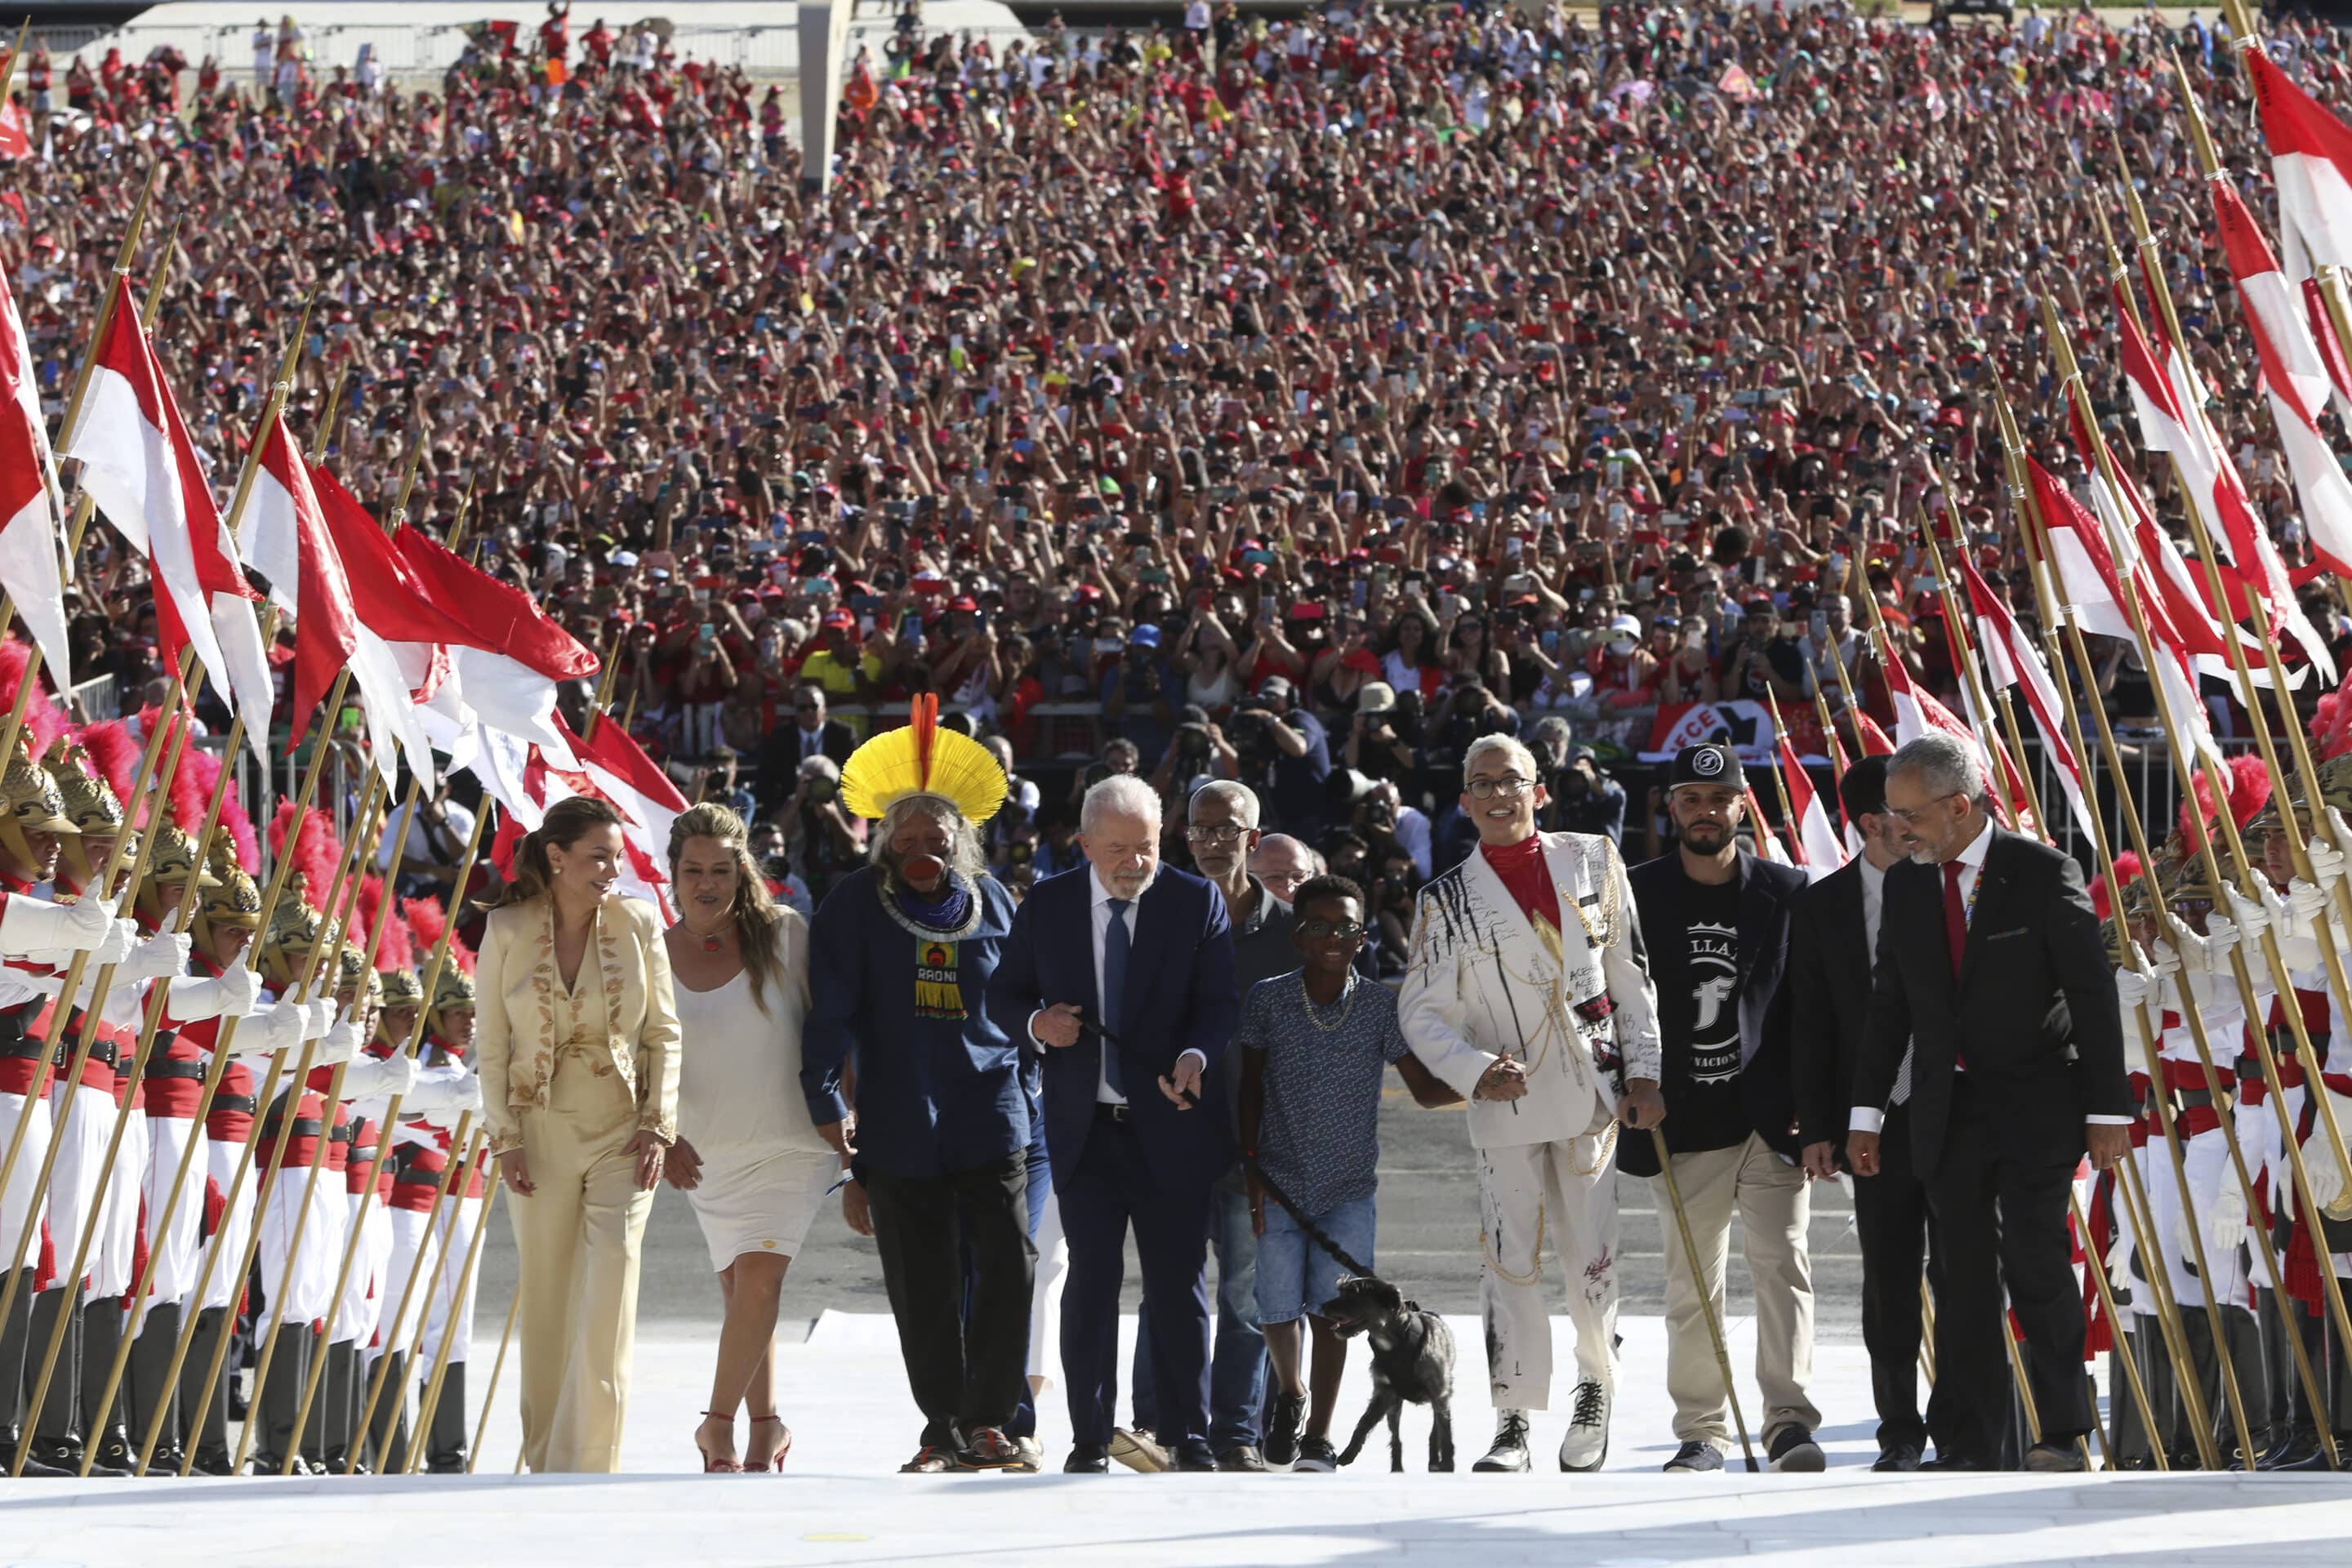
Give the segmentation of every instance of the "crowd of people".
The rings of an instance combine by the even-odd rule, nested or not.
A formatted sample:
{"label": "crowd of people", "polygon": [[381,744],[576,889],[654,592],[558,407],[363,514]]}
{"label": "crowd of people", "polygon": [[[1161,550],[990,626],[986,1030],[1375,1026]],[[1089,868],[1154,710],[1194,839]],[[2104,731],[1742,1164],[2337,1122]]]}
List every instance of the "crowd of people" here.
{"label": "crowd of people", "polygon": [[[62,410],[110,274],[121,205],[158,166],[136,284],[157,294],[154,336],[224,500],[286,339],[316,296],[290,404],[328,468],[387,519],[457,536],[611,665],[610,716],[718,814],[671,847],[754,878],[787,916],[754,916],[752,952],[813,952],[822,986],[740,952],[715,911],[763,908],[741,878],[604,963],[646,1059],[614,1056],[650,1121],[583,1101],[558,1114],[566,1066],[607,1076],[557,1039],[533,1059],[537,1100],[488,1111],[519,1195],[540,1126],[614,1271],[524,1338],[536,1465],[600,1465],[615,1441],[625,1377],[593,1368],[603,1405],[568,1393],[562,1313],[588,1312],[625,1344],[634,1277],[620,1263],[671,1137],[695,1135],[657,1108],[695,1051],[653,1038],[739,1003],[806,1040],[808,1104],[740,1138],[791,1165],[793,1202],[758,1213],[778,1254],[854,1150],[853,1214],[872,1229],[908,1341],[920,1467],[1028,1463],[1053,1226],[1066,1238],[1060,1331],[1082,1466],[1327,1458],[1328,1279],[1298,1215],[1268,1209],[1231,1147],[1312,1150],[1291,1176],[1330,1202],[1307,1217],[1369,1259],[1373,1148],[1354,1110],[1297,1121],[1281,1044],[1396,1064],[1424,1103],[1471,1100],[1488,1257],[1498,1468],[1519,1468],[1549,1394],[1540,1274],[1496,1261],[1543,1231],[1606,1275],[1613,1182],[1654,1155],[1718,1233],[1736,1206],[1774,1291],[1776,1359],[1762,1367],[1776,1463],[1803,1466],[1806,1181],[1860,1168],[1843,1061],[1813,1100],[1743,1106],[1777,989],[1750,945],[1800,954],[1719,890],[1762,843],[1751,806],[1712,800],[1760,737],[1753,711],[1852,756],[1896,726],[1891,658],[1918,689],[1964,708],[1927,524],[2028,626],[2042,613],[2007,496],[1992,397],[2009,395],[2035,459],[2079,494],[2088,477],[2042,335],[2045,303],[2067,324],[2098,422],[2134,428],[2095,214],[2112,206],[2111,130],[2157,227],[2153,253],[2228,440],[2242,443],[2250,508],[2289,564],[2312,562],[2286,469],[2251,421],[2260,362],[2212,258],[2183,85],[2223,135],[2223,156],[2260,174],[2243,67],[2217,25],[2027,11],[2012,27],[1913,27],[1846,6],[1344,5],[1282,20],[1196,4],[1182,26],[1080,33],[1055,22],[1018,43],[928,34],[912,5],[847,64],[836,163],[823,182],[787,136],[782,91],[599,21],[575,38],[567,6],[534,32],[490,29],[436,85],[324,67],[293,19],[257,27],[251,77],[26,51],[17,110],[34,153],[0,169],[0,258],[21,301],[39,384]],[[1857,865],[1975,849],[1993,827],[1927,819],[1984,792],[1951,757],[1844,770],[1843,816],[1865,847]],[[69,595],[77,672],[158,694],[163,674],[145,563],[101,527],[82,543]],[[909,701],[987,758],[1002,803],[892,807],[851,775],[860,748],[900,733]],[[777,1415],[752,1346],[782,1271],[719,1263],[730,1302],[709,1426],[712,1464],[776,1463],[782,1425],[740,1449],[718,1424]],[[1527,1041],[1481,1037],[1431,1000],[1433,931],[1508,990],[1563,965]],[[2001,1258],[2033,1339],[2043,1436],[2085,1428],[2046,1251]],[[1628,866],[1680,868],[1667,899],[1694,912],[1630,965],[1628,924],[1583,914],[1586,959],[1562,948],[1563,893],[1596,897]],[[573,990],[605,882],[550,855],[531,904],[551,994]],[[1563,1465],[1601,1463],[1613,1376],[1598,1284],[1580,1317]],[[1126,1426],[1104,1308],[1129,1224],[1147,1259],[1140,1411]],[[1685,1448],[1724,1443],[1687,1269],[1670,1306]],[[2116,639],[2087,679],[2056,678],[2159,748],[2158,683]],[[2273,19],[2271,55],[2323,99],[2340,98],[2340,35]],[[741,1164],[667,1162],[709,1199],[714,1261],[753,1189]],[[465,802],[437,803],[406,890],[450,892]],[[2219,947],[2251,929],[2174,858],[2163,895]],[[1996,1463],[2030,1445],[1980,1409],[1934,1434],[1967,1462]],[[969,1075],[990,1087],[984,1115],[895,1142],[935,1109],[919,1097]],[[1255,1301],[1219,1289],[1213,1337],[1201,1251],[1268,1256]],[[2352,618],[2324,572],[2302,608],[2330,647],[2352,654]],[[759,978],[727,1005],[658,994],[656,950],[716,987]],[[1997,1366],[1983,1300],[1955,1297],[1958,1366]],[[913,1079],[847,1071],[884,1038],[933,1041]],[[2316,1445],[2328,1424],[2280,1373],[2282,1450]],[[1972,1173],[2049,1220],[2048,1172]],[[1741,743],[1695,752],[1670,721],[1700,703]],[[577,1264],[571,1220],[526,1248],[552,1271]],[[1530,836],[1591,858],[1555,889]],[[980,1258],[961,1340],[941,1283]],[[1717,1006],[1669,1000],[1663,953]],[[1171,919],[1196,946],[1144,942],[1132,922]],[[677,951],[683,929],[721,934],[709,964]],[[2168,526],[2181,499],[2166,475],[2142,476]],[[1975,1215],[1937,1252],[1996,1247]],[[2225,737],[2244,727],[2218,683],[2207,694]]]}

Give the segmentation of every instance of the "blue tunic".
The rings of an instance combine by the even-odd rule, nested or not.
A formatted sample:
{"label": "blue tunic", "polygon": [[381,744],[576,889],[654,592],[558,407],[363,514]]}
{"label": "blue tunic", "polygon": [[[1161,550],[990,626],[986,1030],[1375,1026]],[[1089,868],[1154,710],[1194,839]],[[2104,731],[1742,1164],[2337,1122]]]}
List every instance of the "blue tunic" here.
{"label": "blue tunic", "polygon": [[810,1115],[820,1125],[842,1120],[846,1107],[842,1083],[845,1064],[856,1060],[856,1166],[908,1179],[924,1179],[982,1166],[1026,1148],[1031,1137],[1029,1098],[1023,1089],[1020,1046],[990,1020],[983,1002],[1015,910],[1009,894],[992,877],[980,879],[981,919],[970,934],[951,945],[920,939],[885,908],[878,891],[883,872],[871,865],[840,879],[829,890],[811,927],[811,1007],[803,1028],[802,1082]]}

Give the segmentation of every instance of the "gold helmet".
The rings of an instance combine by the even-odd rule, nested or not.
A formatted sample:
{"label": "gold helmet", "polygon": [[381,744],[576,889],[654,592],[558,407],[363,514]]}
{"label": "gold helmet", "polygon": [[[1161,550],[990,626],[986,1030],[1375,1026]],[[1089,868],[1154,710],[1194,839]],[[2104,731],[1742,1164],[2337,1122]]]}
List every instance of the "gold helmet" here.
{"label": "gold helmet", "polygon": [[206,878],[201,879],[196,918],[198,941],[208,942],[210,924],[255,931],[259,923],[261,895],[252,878],[236,862],[234,848],[226,835],[215,837],[208,861]]}
{"label": "gold helmet", "polygon": [[85,837],[117,839],[125,833],[125,811],[108,783],[94,773],[83,747],[61,735],[44,757],[42,765],[57,784],[66,816],[78,830],[77,836],[65,838],[60,847],[59,878],[71,887],[89,888],[97,875]]}
{"label": "gold helmet", "polygon": [[377,972],[383,1005],[387,1009],[423,1006],[425,998],[421,979],[415,972],[405,969],[384,969]]}
{"label": "gold helmet", "polygon": [[440,1041],[448,1042],[457,1038],[447,1016],[453,1013],[476,1009],[478,995],[474,976],[461,968],[453,954],[445,961],[436,983],[427,1011],[427,1026],[429,1033]]}
{"label": "gold helmet", "polygon": [[323,916],[307,902],[307,878],[299,871],[290,874],[270,915],[269,924],[258,940],[261,952],[260,970],[272,991],[287,995],[306,978],[327,925]]}
{"label": "gold helmet", "polygon": [[2323,803],[2341,813],[2352,813],[2352,752],[2316,763],[2317,788]]}
{"label": "gold helmet", "polygon": [[66,814],[65,801],[54,775],[35,763],[22,743],[0,773],[0,843],[27,866],[36,864],[26,836],[37,833],[63,837],[79,835],[79,829]]}

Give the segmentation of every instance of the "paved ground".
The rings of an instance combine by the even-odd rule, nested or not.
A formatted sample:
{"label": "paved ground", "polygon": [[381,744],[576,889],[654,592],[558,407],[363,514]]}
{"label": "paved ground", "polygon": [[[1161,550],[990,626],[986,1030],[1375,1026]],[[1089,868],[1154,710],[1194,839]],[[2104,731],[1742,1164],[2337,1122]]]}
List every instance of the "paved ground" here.
{"label": "paved ground", "polygon": [[[1426,1306],[1449,1312],[1476,1312],[1480,1268],[1475,1187],[1461,1110],[1429,1111],[1415,1107],[1392,1077],[1382,1116],[1380,1267]],[[717,1322],[719,1303],[697,1223],[684,1196],[665,1187],[658,1195],[648,1230],[639,1316],[647,1322]],[[873,1243],[849,1233],[835,1202],[820,1220],[786,1284],[785,1318],[806,1323],[824,1311],[887,1312]],[[1843,1191],[1816,1188],[1812,1233],[1818,1331],[1822,1340],[1859,1340],[1859,1253],[1850,1228],[1851,1205]],[[1623,1310],[1645,1314],[1663,1311],[1664,1245],[1657,1213],[1647,1182],[1622,1177]],[[511,1230],[500,1218],[485,1247],[482,1333],[496,1335],[514,1278]],[[1748,1310],[1746,1276],[1735,1239],[1733,1272],[1734,1314]],[[1132,1265],[1125,1305],[1133,1311],[1140,1296]]]}

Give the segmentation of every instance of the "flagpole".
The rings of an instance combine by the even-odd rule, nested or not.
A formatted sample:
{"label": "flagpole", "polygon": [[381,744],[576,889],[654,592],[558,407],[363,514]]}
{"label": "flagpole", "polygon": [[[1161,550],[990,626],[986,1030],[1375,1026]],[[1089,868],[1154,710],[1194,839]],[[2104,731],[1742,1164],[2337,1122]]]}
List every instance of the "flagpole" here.
{"label": "flagpole", "polygon": [[[2159,1310],[2159,1320],[2203,1468],[2218,1471],[2223,1468],[2194,1360],[2189,1350],[2182,1310],[2171,1295],[2168,1265],[2135,1160],[2119,1162],[2119,1190],[2127,1190],[2126,1208]],[[2033,570],[2045,643],[2054,658],[2061,625],[2086,692],[2096,692],[2096,673],[2076,619],[2060,610],[2063,578],[2055,560],[2041,543],[2040,499],[2025,482],[2021,445],[2006,401],[1996,385],[1995,397],[2013,471],[2012,506],[2032,568],[2046,563],[2050,576]],[[2150,1088],[2149,1094],[2185,1213],[2194,1214],[2181,1146],[2162,1071],[2158,1038],[2143,1001],[2133,1009]],[[2093,838],[2101,873],[2111,889],[2110,910],[2123,964],[2158,985],[2148,957],[2133,940],[2124,908],[2126,890],[2117,872],[2102,816],[2092,812]],[[2116,782],[2119,812],[2152,889],[2157,872],[2104,703],[2089,702]],[[2202,1234],[2193,1225],[2189,1227],[2198,1263],[2196,1273],[2210,1321],[2217,1316],[2210,1271],[2205,1267]],[[2090,756],[2070,682],[2058,680],[2070,736],[2080,755]],[[2193,1037],[2203,1041],[2203,1019],[2192,1003],[2182,1009]],[[2234,1377],[2228,1384],[2234,1425],[2244,1427]],[[2160,1435],[2150,1429],[2151,1445],[2161,1444]]]}
{"label": "flagpole", "polygon": [[[313,433],[312,463],[316,465],[323,463],[332,441],[334,423],[349,374],[348,364],[337,368],[318,423]],[[306,306],[305,313],[306,319],[310,309]]]}
{"label": "flagpole", "polygon": [[[404,1050],[412,1059],[422,1057],[431,1002],[450,956],[454,934],[492,805],[486,796],[475,816],[442,931],[421,979],[426,1005],[420,1006]],[[382,1392],[391,1348],[398,1340],[400,1318],[404,1317],[409,1292],[404,1289],[400,1305],[384,1336],[388,1354],[378,1359],[378,1370],[358,1420],[359,1440],[354,1443],[343,1474],[354,1473],[373,1414]],[[396,1126],[404,1097],[395,1096],[390,1100],[382,1120],[383,1129],[365,1192],[373,1193],[392,1151],[392,1132]],[[352,1264],[349,1255],[344,1265],[346,1276]],[[412,1269],[409,1282],[412,1287],[416,1270]]]}
{"label": "flagpole", "polygon": [[[503,1182],[491,1181],[476,1220],[464,1265],[454,1286],[428,1384],[419,1404],[417,1424],[405,1458],[404,1474],[416,1474],[432,1421],[445,1390],[445,1380],[461,1312],[469,1315],[473,1308],[469,1299],[482,1247]],[[476,1133],[469,1168],[477,1168],[487,1152],[489,1134],[487,1124]],[[446,1264],[448,1248],[445,1245],[436,1264],[436,1273]],[[418,1346],[420,1350],[425,1324],[429,1313],[420,1314]]]}
{"label": "flagpole", "polygon": [[[381,772],[370,767],[348,845],[344,846],[334,884],[319,908],[321,921],[310,960],[311,975],[306,994],[320,991],[331,1004],[339,996],[341,955],[362,879],[361,854],[377,833],[383,790]],[[242,1469],[262,1422],[258,1418],[261,1394],[285,1320],[282,1303],[292,1281],[320,1178],[330,1158],[327,1147],[349,1060],[334,1063],[322,1099],[322,1120],[327,1127],[310,1158],[275,1291],[265,1291],[265,1310],[271,1319],[258,1344],[252,1382],[254,1403],[248,1419],[243,1423],[232,1468]],[[274,1156],[296,1140],[291,1125],[308,1084],[307,1076],[289,1086]],[[298,1418],[289,1440],[289,1452],[299,1453],[303,1426]],[[282,852],[290,858],[298,842],[289,830]],[[263,1226],[256,1224],[257,1244]]]}
{"label": "flagpole", "polygon": [[[1823,733],[1834,783],[1841,785],[1846,766],[1843,752],[1843,747],[1836,736],[1834,722],[1822,689],[1817,677],[1811,683],[1811,700]],[[1838,657],[1832,649],[1833,659]]]}
{"label": "flagpole", "polygon": [[427,442],[427,437],[421,429],[411,447],[394,504],[386,521],[386,531],[394,534],[408,522],[407,508],[422,457]]}
{"label": "flagpole", "polygon": [[[2227,886],[2195,804],[2194,772],[2182,752],[2183,730],[2175,724],[2131,572],[2119,574],[2119,584],[2139,655],[2150,679],[2150,689],[2186,811],[2191,852],[2200,852],[2216,891]],[[2062,395],[2069,398],[2087,426],[2095,468],[2115,493],[2121,494],[2111,456],[2099,431],[2078,366],[2051,300],[2045,300],[2044,331],[2056,360]],[[2201,1285],[2207,1293],[2216,1355],[2243,1453],[2250,1464],[2255,1456],[2227,1342],[2226,1323],[2213,1300],[2201,1228],[2193,1222],[2185,1227],[2193,1245]],[[2179,983],[2183,1002],[2180,1013],[2189,1028],[2213,1105],[2228,1103],[2199,1006],[2184,973]],[[2252,1213],[2260,1210],[2231,1119],[2220,1118],[2220,1125]],[[2248,1020],[2263,1016],[2241,950],[2231,952],[2232,970]],[[2227,779],[2205,759],[2218,817],[2234,833]],[[2255,1230],[2257,1246],[2279,1291],[2284,1287],[2266,1234]],[[2151,1065],[2151,1098],[2168,1110],[2168,1086],[2160,1065]],[[2126,807],[2126,815],[2147,866],[2155,867],[2135,812]],[[2199,1213],[2183,1179],[2182,1213],[2193,1218]],[[2116,756],[2116,781],[2120,796],[2128,799],[2128,787]],[[2095,677],[2085,669],[2085,689],[2096,690]],[[2063,574],[2053,556],[2048,556],[2053,574]],[[2108,732],[2104,708],[2100,711],[2102,732]],[[2175,933],[2175,947],[2187,947]]]}
{"label": "flagpole", "polygon": [[[400,1097],[394,1097],[380,1120],[377,1146],[365,1185],[359,1189],[362,1202],[350,1231],[315,1352],[302,1382],[293,1428],[298,1434],[304,1430],[333,1341],[333,1331],[360,1247],[365,1237],[365,1221],[375,1202],[379,1176],[389,1152]],[[414,771],[391,844],[404,845],[413,823],[421,788],[421,778]],[[366,953],[366,972],[373,974],[391,918],[391,887],[386,882],[383,895],[387,906],[379,911]],[[290,1475],[297,1447],[290,1445],[282,1473]],[[290,1248],[286,1271],[290,1279],[294,1254]]]}
{"label": "flagpole", "polygon": [[[2296,877],[2316,884],[2299,822],[2294,821],[2286,773],[2280,763],[2242,646],[2232,625],[2225,640],[2244,707],[2275,793],[2283,804],[2282,817]],[[2301,721],[2294,707],[2268,616],[2258,594],[2247,595],[2284,723],[2296,749],[2297,770],[2305,783],[2316,832],[2335,849],[2333,825],[2326,822]],[[2352,1016],[2352,979],[2348,979],[2323,903],[2317,942],[2333,1000],[2344,1016]],[[2183,78],[2183,93],[2200,160],[2210,180],[2222,176],[2200,106],[2189,93]],[[2190,509],[2189,520],[2215,606],[2225,612],[2229,604],[2201,519]],[[2352,1170],[2344,1135],[2327,1095],[2314,1095],[2340,1169]],[[2276,1097],[2283,1135],[2293,1141],[2283,1096]],[[2251,882],[2251,869],[2241,854],[2241,864]],[[2135,223],[2145,221],[2135,202]],[[2352,933],[2352,923],[2339,921],[2347,933]],[[2297,1180],[2303,1179],[2297,1152]],[[2308,1040],[2299,1042],[2300,1048],[2309,1049]],[[2159,296],[2168,312],[2168,298]]]}
{"label": "flagpole", "polygon": [[[2292,816],[2291,794],[2276,757],[2215,562],[2213,543],[2193,494],[2184,508],[2222,627],[2222,639],[2274,792],[2282,798],[2282,817]],[[2284,1102],[2284,1085],[2267,1026],[2256,1027],[2255,1019],[2264,1018],[2242,943],[2231,952],[2232,969],[2245,1006],[2246,1033],[2253,1041],[2268,1081],[2283,1090],[2269,1097],[2314,1239],[2324,1237],[2318,1206],[2312,1202],[2302,1147]],[[2235,889],[2241,898],[2262,908],[2262,893],[2231,808],[2225,774],[2210,757],[2200,755],[2217,806],[2213,815],[2239,871]],[[2301,1061],[2315,1064],[2320,1060],[2299,1005],[2284,1005],[2295,993],[2273,931],[2265,926],[2259,943]],[[2318,944],[2337,1006],[2352,1009],[2352,991],[2324,921]],[[2217,890],[2231,888],[2209,832],[2193,808],[2188,815],[2195,843]],[[2352,1314],[2332,1268],[2322,1268],[2323,1294],[2347,1343],[2352,1343]],[[2220,171],[2201,117],[2175,61],[2200,157],[2210,180]],[[2122,579],[2128,612],[2152,679],[2156,668],[2151,643],[2135,584],[2126,574]],[[2122,185],[2137,240],[2145,251],[2157,244],[2126,166]],[[2262,1212],[2231,1121],[2222,1123],[2251,1214]],[[2266,1233],[2256,1228],[2282,1318],[2290,1314],[2290,1299]],[[2342,1134],[2324,1091],[2312,1094],[2324,1114],[2321,1121],[2342,1168],[2352,1169],[2346,1156]],[[2179,341],[2178,321],[2165,279],[2154,269],[2149,287],[2175,342]],[[2116,494],[2112,457],[2095,427],[2090,432],[2095,454]],[[2172,754],[2185,800],[2193,802],[2194,795],[2187,763],[2175,747]],[[2296,1352],[2300,1372],[2310,1374],[2307,1352],[2290,1322],[2285,1336]],[[2289,829],[2297,872],[2309,880],[2310,867],[2296,833]],[[2218,1072],[2210,1058],[2204,1062],[2209,1089],[2217,1105],[2224,1100]],[[2150,680],[2162,715],[2169,701],[2160,684]],[[2262,595],[2258,586],[2246,596],[2260,616]],[[2320,1409],[2316,1378],[2311,1377],[2306,1391]],[[2332,1468],[2341,1468],[2333,1442],[2326,1444]],[[2176,475],[2186,489],[2187,481],[2175,458]],[[2257,621],[2267,637],[2269,622]]]}
{"label": "flagpole", "polygon": [[[461,1112],[452,1131],[446,1160],[419,1236],[417,1258],[409,1270],[390,1323],[378,1329],[384,1351],[377,1359],[368,1394],[362,1405],[358,1426],[362,1438],[348,1455],[342,1474],[354,1475],[393,1364],[401,1363],[404,1379],[422,1346],[431,1298],[440,1279],[437,1261],[427,1284],[410,1352],[404,1356],[399,1350],[404,1326],[420,1279],[428,1272],[423,1263],[425,1249],[432,1244],[441,1213],[456,1184],[470,1169],[462,1155],[472,1147],[470,1133],[475,1112],[470,1110]],[[376,1445],[380,1469],[390,1451],[393,1433],[387,1430]],[[406,1391],[404,1384],[395,1399],[392,1426],[398,1427],[398,1412],[405,1405]],[[429,986],[416,1031],[421,1048],[424,1016],[429,1011],[433,989]],[[441,951],[445,953],[456,921],[452,919],[445,928]]]}
{"label": "flagpole", "polygon": [[1810,866],[1810,857],[1804,853],[1801,824],[1796,815],[1782,771],[1784,757],[1783,749],[1788,740],[1776,699],[1767,684],[1766,694],[1775,735],[1774,765],[1770,770],[1786,826],[1787,836],[1797,847],[1801,865]]}
{"label": "flagpole", "polygon": [[519,1279],[510,1300],[509,1311],[484,1395],[480,1416],[467,1458],[467,1473],[472,1475],[483,1449],[488,1421],[517,1321],[522,1296],[521,1282]]}
{"label": "flagpole", "polygon": [[[1945,607],[1948,627],[1953,639],[1961,670],[1980,716],[1996,710],[1977,662],[1982,656],[1964,620],[1959,593],[1948,574],[1931,519],[1923,519],[1922,533]],[[2009,759],[2025,793],[2040,837],[2055,846],[2050,819],[2045,814],[2006,684],[1998,689],[1998,711],[2007,737]]]}
{"label": "flagpole", "polygon": [[[111,323],[117,290],[110,286],[105,291],[95,330],[68,395],[62,430],[69,435],[85,400],[97,358]],[[29,704],[37,688],[43,655],[37,641],[27,636],[28,658],[19,688],[0,734],[0,765],[15,754]],[[145,184],[133,208],[113,269],[114,277],[128,277],[141,238],[161,160],[150,163]],[[64,560],[68,571],[79,541],[79,530],[95,506],[87,489],[79,493]],[[0,629],[4,629],[15,614],[13,596],[0,592]],[[154,296],[160,300],[160,282],[154,287]]]}

